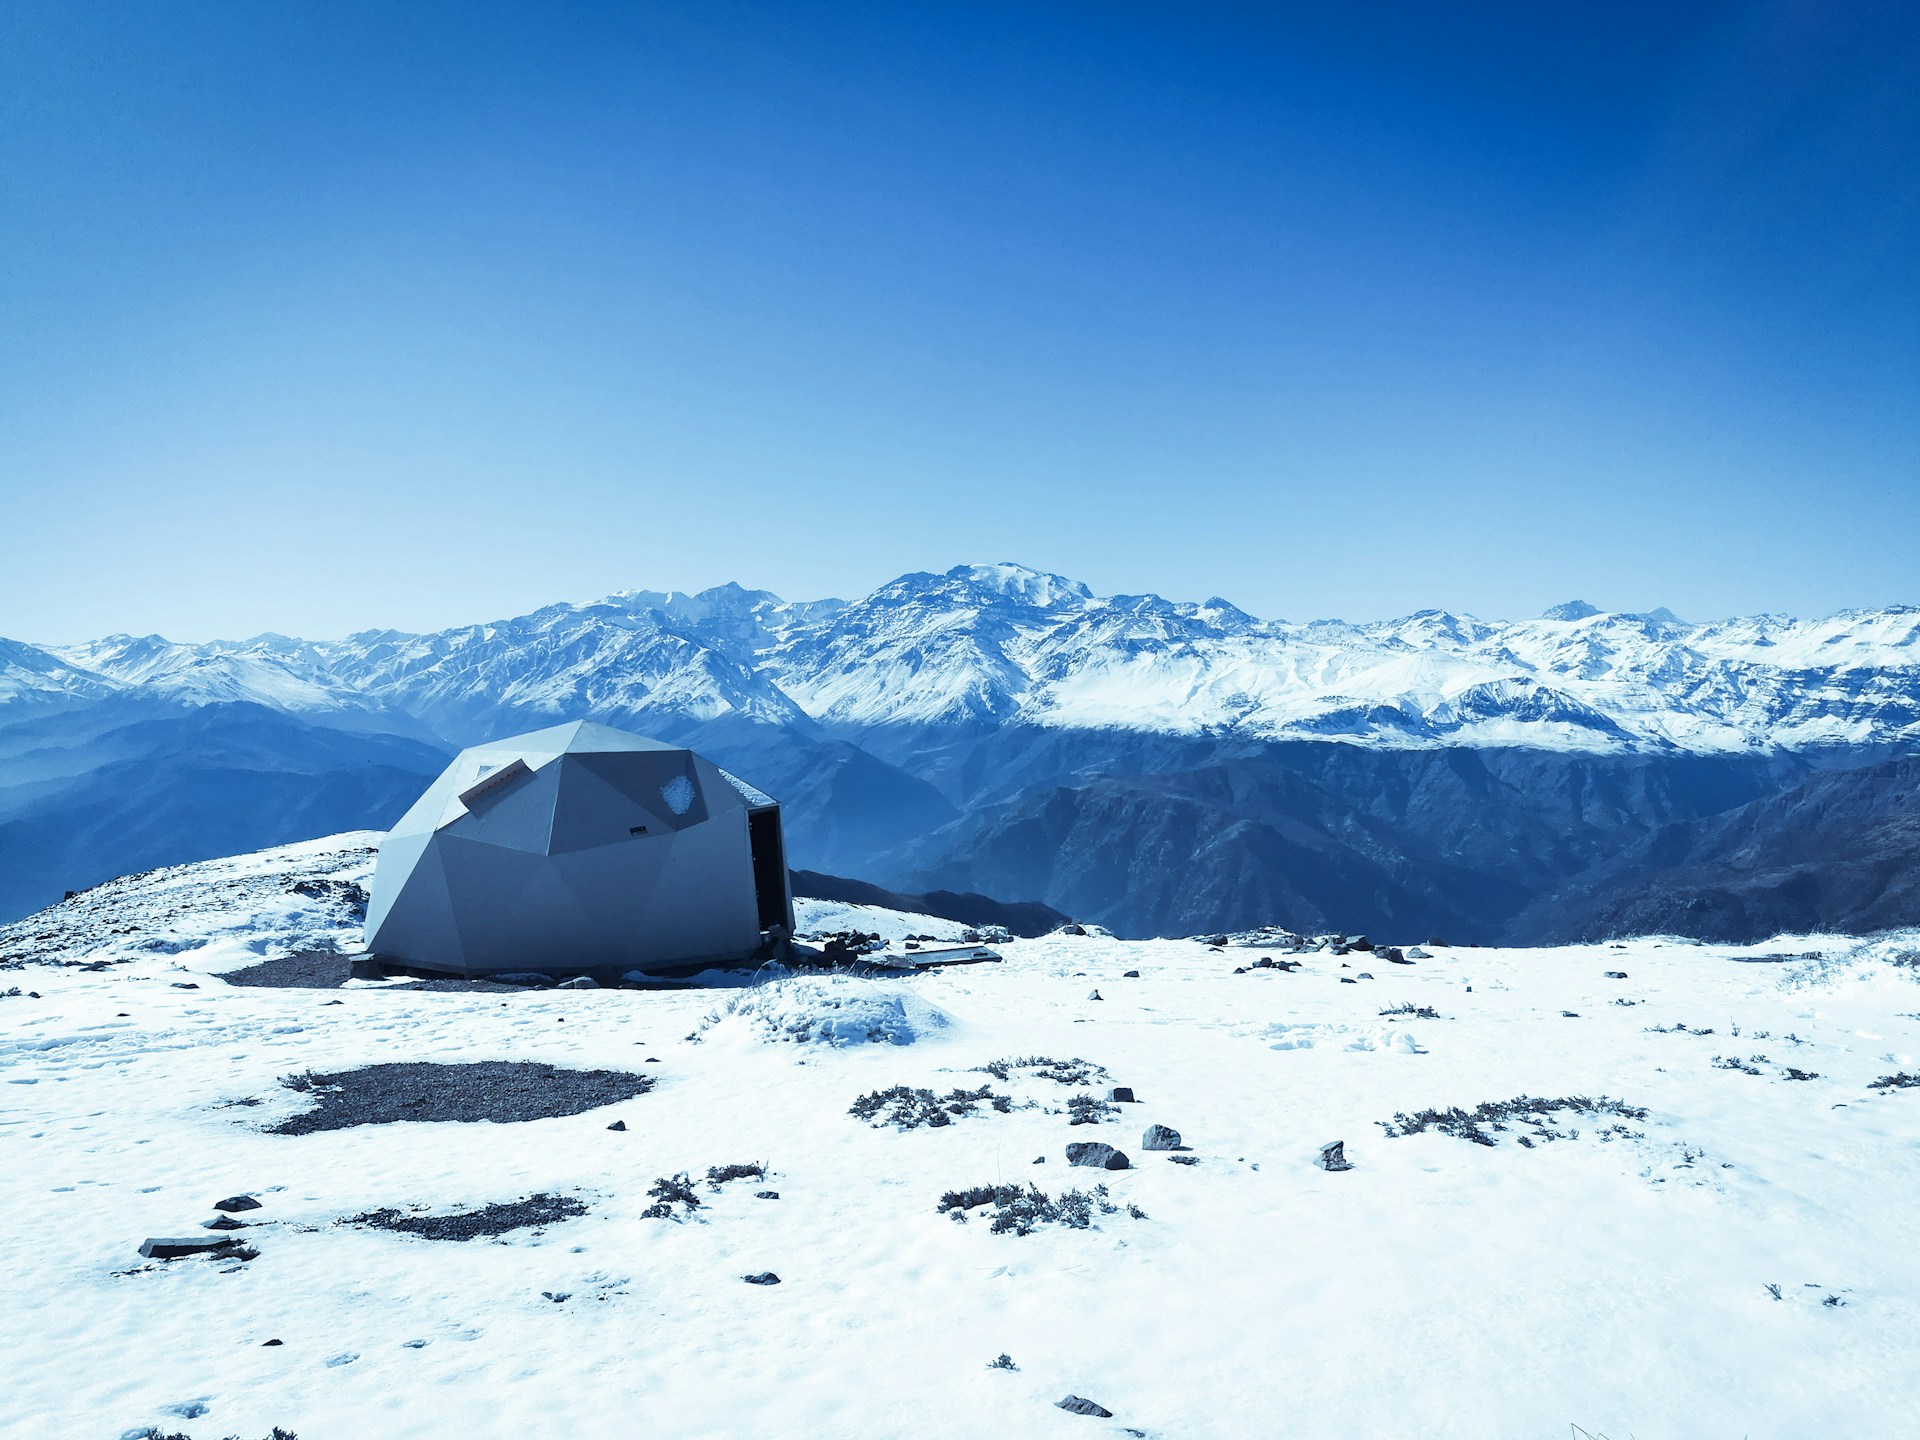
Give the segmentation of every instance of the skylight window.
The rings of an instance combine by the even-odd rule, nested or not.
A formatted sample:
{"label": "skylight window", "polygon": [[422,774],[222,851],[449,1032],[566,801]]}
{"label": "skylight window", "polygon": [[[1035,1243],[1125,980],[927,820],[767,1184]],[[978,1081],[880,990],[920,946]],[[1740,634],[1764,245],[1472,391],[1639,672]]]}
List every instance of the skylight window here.
{"label": "skylight window", "polygon": [[670,780],[661,790],[661,798],[673,815],[683,816],[690,812],[697,794],[692,783],[685,775],[679,775]]}

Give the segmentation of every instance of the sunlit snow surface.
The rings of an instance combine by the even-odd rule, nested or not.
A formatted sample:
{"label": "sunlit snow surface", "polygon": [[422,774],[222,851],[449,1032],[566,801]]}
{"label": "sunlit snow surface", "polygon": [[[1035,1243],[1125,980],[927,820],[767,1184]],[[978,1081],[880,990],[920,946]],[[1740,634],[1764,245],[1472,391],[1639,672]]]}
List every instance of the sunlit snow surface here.
{"label": "sunlit snow surface", "polygon": [[[122,881],[0,932],[0,953],[124,965],[0,970],[0,1027],[0,1205],[7,1241],[0,1435],[109,1438],[150,1425],[208,1440],[287,1426],[306,1440],[346,1437],[851,1436],[1567,1436],[1886,1436],[1910,1432],[1919,1394],[1920,1255],[1909,1241],[1920,1172],[1920,1091],[1869,1089],[1875,1078],[1920,1067],[1918,939],[1792,939],[1743,950],[1650,940],[1543,951],[1443,950],[1409,968],[1368,956],[1306,955],[1300,972],[1233,971],[1266,951],[1064,936],[1002,945],[1007,961],[904,977],[776,980],[762,1005],[784,1019],[858,990],[913,1017],[913,1044],[775,1043],[746,1024],[702,1026],[738,989],[433,994],[361,984],[311,991],[230,988],[211,973],[347,934],[337,897],[293,892],[297,881],[365,879],[369,836],[350,836]],[[276,1077],[388,1061],[489,1059],[645,1071],[654,1091],[586,1115],[509,1125],[406,1124],[280,1137],[261,1130],[307,1103]],[[1598,1119],[1560,1116],[1557,1140],[1483,1146],[1436,1133],[1389,1139],[1376,1121],[1521,1096],[1610,1096],[1649,1112],[1630,1137],[1600,1141]],[[935,1213],[947,1189],[1029,1179],[1052,1192],[1098,1178],[1147,1214],[1014,1237]],[[580,1198],[585,1217],[467,1244],[339,1225],[380,1207],[463,1210],[539,1192]],[[1031,1053],[1094,1060],[1141,1099],[1101,1126],[1068,1128],[1062,1087],[1043,1080],[991,1081],[969,1067]],[[987,1084],[1033,1106],[900,1134],[850,1117],[855,1098],[899,1083],[944,1091]],[[197,1234],[217,1198],[254,1192],[251,1264],[140,1261],[144,1237]],[[692,1221],[641,1218],[654,1177],[751,1161],[771,1174],[711,1191]],[[944,934],[941,921],[803,906],[802,927]],[[1095,1137],[1121,1146],[1136,1168],[1097,1175],[1064,1166],[1065,1144]],[[1178,1128],[1199,1164],[1179,1165],[1138,1145],[1148,1123]],[[1071,1391],[1114,1412],[1100,1421],[1054,1408]],[[1356,1168],[1330,1175],[1312,1162],[1336,1138]],[[1380,1014],[1402,1004],[1435,1008],[1438,1020]]]}

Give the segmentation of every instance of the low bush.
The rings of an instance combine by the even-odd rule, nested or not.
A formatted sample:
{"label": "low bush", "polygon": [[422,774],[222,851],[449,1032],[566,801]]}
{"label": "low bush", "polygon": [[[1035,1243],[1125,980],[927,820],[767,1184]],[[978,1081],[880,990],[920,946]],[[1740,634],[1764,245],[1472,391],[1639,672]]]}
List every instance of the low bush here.
{"label": "low bush", "polygon": [[[1483,1102],[1470,1112],[1457,1108],[1429,1109],[1414,1114],[1398,1113],[1392,1122],[1377,1122],[1389,1137],[1402,1138],[1432,1130],[1488,1147],[1497,1145],[1493,1133],[1507,1130],[1514,1125],[1531,1126],[1531,1138],[1521,1137],[1522,1143],[1530,1145],[1532,1139],[1574,1138],[1577,1131],[1566,1137],[1551,1129],[1551,1116],[1558,1112],[1595,1116],[1608,1114],[1643,1122],[1648,1111],[1607,1097],[1563,1097],[1550,1099],[1523,1095],[1502,1102]],[[1617,1124],[1599,1131],[1603,1140],[1634,1133]]]}
{"label": "low bush", "polygon": [[1432,1020],[1440,1018],[1439,1014],[1433,1006],[1414,1006],[1411,1002],[1383,1009],[1378,1012],[1381,1017],[1399,1016]]}
{"label": "low bush", "polygon": [[937,1128],[950,1125],[955,1117],[973,1115],[983,1103],[1001,1114],[1012,1109],[1010,1097],[996,1094],[987,1085],[971,1091],[956,1087],[943,1097],[928,1089],[896,1085],[886,1090],[873,1092],[856,1100],[847,1112],[879,1129],[890,1125],[904,1131],[923,1127]]}
{"label": "low bush", "polygon": [[996,1061],[974,1068],[983,1073],[987,1073],[1004,1083],[1012,1079],[1015,1072],[1027,1072],[1033,1078],[1048,1079],[1067,1086],[1083,1086],[1108,1077],[1107,1069],[1080,1058],[1061,1060],[1040,1056],[1027,1056]]}
{"label": "low bush", "polygon": [[[647,1192],[657,1202],[641,1211],[643,1218],[680,1219],[701,1207],[701,1201],[688,1174],[682,1172],[670,1177],[658,1177]],[[674,1209],[676,1204],[685,1208],[678,1216]]]}
{"label": "low bush", "polygon": [[[944,1193],[936,1209],[959,1222],[967,1222],[971,1211],[991,1206],[990,1233],[1028,1235],[1042,1225],[1057,1224],[1077,1230],[1092,1227],[1096,1217],[1117,1214],[1121,1208],[1112,1202],[1107,1185],[1096,1185],[1091,1192],[1072,1188],[1053,1198],[1030,1183],[1026,1188],[1015,1185],[982,1186]],[[1149,1218],[1138,1206],[1130,1204],[1124,1208],[1133,1219]]]}

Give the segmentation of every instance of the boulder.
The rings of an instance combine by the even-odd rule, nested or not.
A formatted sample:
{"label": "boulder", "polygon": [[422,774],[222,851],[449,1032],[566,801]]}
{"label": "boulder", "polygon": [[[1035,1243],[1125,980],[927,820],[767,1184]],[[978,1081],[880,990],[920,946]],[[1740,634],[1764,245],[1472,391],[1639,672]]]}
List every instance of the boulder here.
{"label": "boulder", "polygon": [[212,1208],[229,1214],[249,1211],[262,1208],[260,1202],[248,1195],[237,1195],[215,1202]]}
{"label": "boulder", "polygon": [[1319,1150],[1318,1163],[1324,1170],[1331,1172],[1347,1171],[1353,1168],[1352,1164],[1344,1155],[1344,1141],[1333,1141],[1323,1145]]}
{"label": "boulder", "polygon": [[560,983],[556,988],[577,990],[601,988],[598,982],[589,976],[582,975],[571,978]]}
{"label": "boulder", "polygon": [[752,1285],[765,1286],[776,1285],[782,1283],[778,1275],[770,1271],[766,1271],[742,1276],[744,1282]]}
{"label": "boulder", "polygon": [[1137,1103],[1135,1095],[1131,1087],[1114,1087],[1109,1091],[1108,1100],[1115,1103]]}
{"label": "boulder", "polygon": [[1163,1125],[1155,1124],[1148,1127],[1144,1133],[1142,1141],[1142,1149],[1149,1151],[1173,1151],[1181,1148],[1181,1137],[1178,1131]]}
{"label": "boulder", "polygon": [[1087,932],[1084,927],[1076,923],[1070,923],[1061,927],[1057,933],[1068,936],[1085,936]]}
{"label": "boulder", "polygon": [[1375,947],[1368,936],[1362,935],[1346,937],[1345,943],[1350,950],[1366,952],[1371,952]]}
{"label": "boulder", "polygon": [[1102,1142],[1074,1142],[1065,1147],[1069,1165],[1110,1170],[1122,1170],[1130,1168],[1130,1163],[1125,1154]]}
{"label": "boulder", "polygon": [[1093,1401],[1070,1393],[1064,1398],[1056,1402],[1056,1407],[1075,1414],[1104,1418],[1112,1418],[1112,1412]]}
{"label": "boulder", "polygon": [[1407,949],[1404,953],[1407,959],[1416,961],[1431,958],[1430,953],[1418,945]]}
{"label": "boulder", "polygon": [[1398,947],[1388,947],[1384,952],[1385,958],[1391,963],[1406,965],[1413,964]]}

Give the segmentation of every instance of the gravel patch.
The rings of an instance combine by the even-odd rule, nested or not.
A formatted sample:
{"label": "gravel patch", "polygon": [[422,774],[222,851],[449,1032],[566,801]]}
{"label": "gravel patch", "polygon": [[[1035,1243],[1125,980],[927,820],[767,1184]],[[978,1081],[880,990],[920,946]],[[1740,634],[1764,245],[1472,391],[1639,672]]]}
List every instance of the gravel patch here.
{"label": "gravel patch", "polygon": [[[350,977],[352,958],[343,952],[323,949],[304,950],[219,975],[229,985],[259,988],[340,988]],[[466,979],[448,976],[431,978],[419,977],[388,984],[381,988],[446,992],[485,992],[520,991],[527,987],[486,979]]]}
{"label": "gravel patch", "polygon": [[282,1083],[313,1098],[315,1107],[267,1128],[267,1133],[294,1135],[396,1122],[508,1123],[574,1115],[646,1093],[655,1084],[649,1077],[621,1071],[565,1069],[538,1062],[485,1061],[460,1064],[413,1062],[378,1064],[347,1071],[285,1077]]}
{"label": "gravel patch", "polygon": [[345,1223],[411,1234],[432,1240],[466,1241],[476,1238],[493,1237],[519,1229],[548,1225],[587,1213],[587,1206],[576,1198],[540,1193],[514,1202],[491,1204],[474,1210],[442,1215],[422,1215],[385,1208],[350,1217]]}

